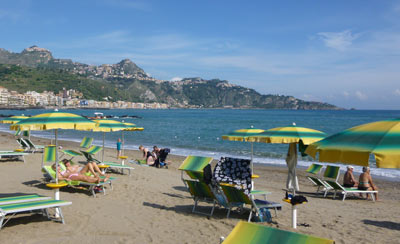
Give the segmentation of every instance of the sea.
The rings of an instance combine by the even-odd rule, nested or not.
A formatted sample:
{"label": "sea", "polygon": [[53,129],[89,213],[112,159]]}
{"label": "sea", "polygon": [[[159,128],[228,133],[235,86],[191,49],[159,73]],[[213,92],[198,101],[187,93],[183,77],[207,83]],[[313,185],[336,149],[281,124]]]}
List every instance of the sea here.
{"label": "sea", "polygon": [[[124,149],[138,149],[140,144],[150,149],[155,145],[162,148],[166,147],[170,148],[172,154],[185,156],[189,155],[208,156],[217,159],[221,157],[228,157],[251,158],[251,144],[247,142],[242,142],[222,140],[223,135],[235,130],[247,128],[268,129],[276,127],[291,126],[294,122],[297,126],[310,128],[322,131],[330,135],[361,124],[400,117],[400,111],[394,110],[340,110],[336,111],[318,110],[304,110],[218,109],[177,109],[155,110],[122,109],[102,110],[81,109],[65,110],[60,109],[59,111],[73,113],[86,116],[93,117],[95,112],[100,112],[107,116],[113,116],[115,120],[134,123],[140,127],[144,127],[144,131],[122,132],[105,133],[105,147],[116,148],[116,139],[124,137]],[[276,144],[254,143],[254,157],[253,162],[257,164],[272,165],[286,167],[285,159],[288,148],[288,144]],[[71,130],[59,130],[59,139],[71,141],[80,142],[84,136],[94,137],[94,144],[102,146],[103,142],[103,133]],[[375,167],[373,155],[370,156],[371,174],[376,177],[394,181],[400,181],[400,169],[383,169]],[[0,110],[0,114],[7,115],[34,115],[51,111],[39,109],[26,110]],[[299,156],[298,167],[306,168],[315,161],[309,156],[303,157]],[[54,131],[32,131],[31,135],[46,138],[54,138]],[[0,130],[9,133],[15,133],[9,130],[9,124],[0,124]],[[361,167],[355,166],[354,172],[361,173]],[[346,165],[338,164],[344,172]]]}

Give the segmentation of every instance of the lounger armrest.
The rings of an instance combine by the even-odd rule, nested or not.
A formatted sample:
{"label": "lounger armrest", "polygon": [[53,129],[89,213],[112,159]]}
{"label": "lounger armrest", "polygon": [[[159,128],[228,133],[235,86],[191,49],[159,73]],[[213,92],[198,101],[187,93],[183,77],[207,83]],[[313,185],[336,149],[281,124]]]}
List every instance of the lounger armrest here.
{"label": "lounger armrest", "polygon": [[253,196],[258,195],[266,195],[271,194],[271,192],[258,190],[252,190],[250,193],[250,195],[255,195]]}

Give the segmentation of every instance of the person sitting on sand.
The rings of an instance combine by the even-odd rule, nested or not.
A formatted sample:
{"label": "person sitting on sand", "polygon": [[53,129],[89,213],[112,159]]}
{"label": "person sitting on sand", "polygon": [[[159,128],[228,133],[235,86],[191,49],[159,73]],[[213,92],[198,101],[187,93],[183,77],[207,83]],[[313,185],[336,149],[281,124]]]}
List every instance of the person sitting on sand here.
{"label": "person sitting on sand", "polygon": [[153,165],[154,163],[154,158],[152,154],[148,149],[141,145],[139,147],[140,152],[141,150],[143,154],[143,156],[142,160],[145,160],[147,165]]}
{"label": "person sitting on sand", "polygon": [[[82,181],[90,183],[95,183],[106,182],[110,178],[108,175],[103,179],[102,179],[98,176],[95,173],[93,177],[85,174],[83,169],[78,172],[70,171],[68,169],[64,171],[61,170],[60,165],[56,171],[56,164],[52,164],[52,169],[57,172],[57,175],[59,180],[65,180],[69,181],[73,180],[78,181]],[[85,166],[86,169],[89,166]]]}
{"label": "person sitting on sand", "polygon": [[[361,190],[372,190],[376,191],[379,189],[374,184],[372,180],[372,178],[370,174],[370,168],[368,167],[363,167],[363,172],[360,176],[359,178],[359,182],[358,189]],[[377,199],[378,201],[378,194],[376,193],[374,193],[376,201]],[[368,194],[366,194],[367,196],[367,200],[368,198]]]}
{"label": "person sitting on sand", "polygon": [[358,187],[358,183],[355,179],[353,173],[354,166],[347,166],[347,170],[345,174],[344,175],[343,182],[343,186],[346,187]]}
{"label": "person sitting on sand", "polygon": [[84,167],[77,165],[72,165],[70,160],[64,159],[62,161],[65,166],[67,170],[73,173],[78,173],[85,174],[89,172],[94,175],[96,175],[98,174],[102,176],[106,176],[105,175],[100,169],[96,163],[94,162],[89,161]]}

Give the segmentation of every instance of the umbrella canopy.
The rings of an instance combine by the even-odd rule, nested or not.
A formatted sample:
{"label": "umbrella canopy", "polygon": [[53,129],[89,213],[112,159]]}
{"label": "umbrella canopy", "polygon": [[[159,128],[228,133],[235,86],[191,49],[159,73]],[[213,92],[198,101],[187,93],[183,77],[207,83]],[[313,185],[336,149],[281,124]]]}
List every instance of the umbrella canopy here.
{"label": "umbrella canopy", "polygon": [[136,124],[131,123],[127,122],[123,122],[125,125],[132,126],[132,127],[125,129],[121,131],[122,143],[122,156],[124,153],[124,131],[142,131],[145,129],[142,127],[136,127]]}
{"label": "umbrella canopy", "polygon": [[1,120],[0,123],[7,124],[13,124],[17,123],[22,120],[29,118],[30,117],[24,116],[11,116],[11,117]]}
{"label": "umbrella canopy", "polygon": [[284,127],[279,127],[267,130],[257,135],[252,136],[247,138],[247,140],[252,142],[275,143],[279,143],[290,144],[286,160],[288,168],[287,189],[299,190],[298,182],[296,174],[297,159],[297,155],[296,144],[301,141],[306,145],[316,141],[319,141],[325,137],[325,133],[317,130],[301,127],[297,127],[294,123],[292,126]]}
{"label": "umbrella canopy", "polygon": [[394,119],[375,122],[365,124],[354,127],[328,137],[320,141],[314,143],[308,146],[306,153],[315,158],[318,151],[319,153],[319,161],[324,162],[339,162],[364,166],[368,166],[369,162],[369,157],[371,153],[375,156],[377,168],[400,168],[400,118],[398,119]]}
{"label": "umbrella canopy", "polygon": [[102,157],[102,161],[104,161],[104,156],[105,138],[105,133],[108,132],[112,132],[124,130],[129,129],[136,127],[135,125],[131,123],[129,124],[120,122],[115,120],[102,119],[98,119],[96,120],[92,120],[96,123],[96,127],[92,130],[95,132],[103,132],[103,146]]}
{"label": "umbrella canopy", "polygon": [[[93,129],[96,125],[96,123],[84,117],[71,113],[55,112],[45,113],[37,115],[30,117],[10,126],[10,130],[46,130],[55,129],[56,157],[56,167],[58,167],[58,156],[57,133],[57,129],[65,129],[88,130]],[[56,173],[56,183],[58,183],[58,177]]]}
{"label": "umbrella canopy", "polygon": [[[265,131],[261,129],[256,129],[252,127],[251,128],[243,129],[239,129],[222,136],[222,139],[226,140],[235,141],[248,141],[248,138],[251,136],[255,136]],[[253,142],[251,142],[251,171],[253,175]]]}

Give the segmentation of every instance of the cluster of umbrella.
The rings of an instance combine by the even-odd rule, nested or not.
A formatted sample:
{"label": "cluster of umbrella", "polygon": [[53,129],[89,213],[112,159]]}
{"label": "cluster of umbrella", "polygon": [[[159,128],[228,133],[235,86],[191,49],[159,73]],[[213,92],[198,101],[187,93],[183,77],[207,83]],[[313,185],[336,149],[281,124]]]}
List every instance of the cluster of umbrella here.
{"label": "cluster of umbrella", "polygon": [[297,156],[297,151],[296,144],[300,144],[308,145],[304,152],[315,159],[318,152],[319,154],[318,160],[321,162],[341,163],[368,166],[369,162],[370,154],[374,154],[377,168],[400,168],[400,119],[393,119],[369,123],[354,127],[325,138],[325,133],[316,130],[294,126],[273,128],[268,130],[254,129],[253,128],[237,130],[221,137],[226,140],[251,142],[252,146],[252,150],[251,163],[253,160],[253,142],[274,143],[283,143],[290,144],[286,161],[289,169],[287,183],[287,189],[291,189],[295,191],[299,190],[296,174]]}
{"label": "cluster of umbrella", "polygon": [[[50,113],[44,113],[30,117],[20,116],[14,116],[0,121],[3,123],[8,123],[12,124],[9,129],[14,130],[28,131],[35,130],[54,130],[55,135],[56,157],[56,164],[58,164],[58,145],[57,138],[59,129],[68,129],[88,131],[98,131],[103,132],[103,149],[104,147],[105,132],[122,131],[140,131],[144,129],[132,123],[126,123],[113,120],[93,120],[93,121],[82,116],[70,113],[56,112],[52,112]],[[58,178],[56,175],[56,182],[58,182]],[[103,160],[104,158],[104,152],[103,154]]]}

